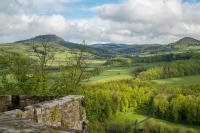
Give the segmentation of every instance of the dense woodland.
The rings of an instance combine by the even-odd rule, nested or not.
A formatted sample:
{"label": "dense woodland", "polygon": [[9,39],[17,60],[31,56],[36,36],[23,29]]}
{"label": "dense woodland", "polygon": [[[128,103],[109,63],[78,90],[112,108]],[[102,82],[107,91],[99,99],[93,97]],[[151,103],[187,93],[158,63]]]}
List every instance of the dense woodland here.
{"label": "dense woodland", "polygon": [[137,63],[148,63],[165,62],[170,62],[178,60],[184,60],[195,59],[199,59],[200,57],[200,53],[190,52],[186,52],[188,53],[178,53],[164,54],[160,54],[156,55],[158,54],[147,56],[135,56],[133,57],[129,56],[125,56],[112,58],[105,63],[105,65],[109,65],[122,66],[130,66]]}
{"label": "dense woodland", "polygon": [[188,53],[179,53],[163,54],[150,56],[142,57],[138,57],[140,56],[133,57],[133,61],[137,63],[142,63],[142,62],[146,63],[159,62],[168,62],[178,60],[196,59],[199,59],[200,58],[200,54],[198,53],[190,52],[186,52]]}
{"label": "dense woodland", "polygon": [[[89,117],[88,118],[97,122],[91,127],[96,129],[95,125],[97,124],[102,126],[106,126],[100,124],[110,118],[114,117],[119,112],[138,111],[142,111],[148,115],[152,115],[158,118],[180,123],[196,125],[199,125],[200,115],[200,85],[184,87],[176,88],[164,88],[155,84],[151,82],[145,82],[136,80],[134,81],[111,82],[103,85],[90,86],[92,88],[87,88],[84,93],[87,97],[86,101],[87,104]],[[113,126],[112,130],[116,130],[121,126]],[[92,91],[94,87],[97,88],[95,92]]]}
{"label": "dense woodland", "polygon": [[153,80],[154,79],[161,79],[173,77],[179,77],[184,76],[195,75],[200,74],[200,61],[198,60],[185,60],[181,61],[173,61],[168,63],[164,63],[160,65],[149,69],[145,71],[140,73],[138,76],[139,79]]}

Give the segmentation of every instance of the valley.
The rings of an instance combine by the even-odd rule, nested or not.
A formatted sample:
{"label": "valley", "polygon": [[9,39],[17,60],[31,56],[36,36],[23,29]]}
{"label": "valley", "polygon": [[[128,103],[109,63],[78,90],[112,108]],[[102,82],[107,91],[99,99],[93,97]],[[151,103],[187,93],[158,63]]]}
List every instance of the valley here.
{"label": "valley", "polygon": [[[42,35],[33,38],[8,44],[0,44],[0,95],[41,95],[52,96],[73,94],[85,96],[86,111],[89,122],[89,131],[94,132],[107,133],[111,132],[118,133],[130,131],[130,133],[134,131],[151,131],[157,133],[171,132],[184,133],[188,132],[195,133],[199,133],[200,129],[200,75],[200,41],[192,38],[186,37],[170,44],[139,44],[135,45],[125,44],[100,44],[86,45],[84,41],[81,44],[69,42],[55,35]],[[133,124],[150,117],[140,125]]]}
{"label": "valley", "polygon": [[97,133],[200,133],[200,0],[0,0],[0,133]]}

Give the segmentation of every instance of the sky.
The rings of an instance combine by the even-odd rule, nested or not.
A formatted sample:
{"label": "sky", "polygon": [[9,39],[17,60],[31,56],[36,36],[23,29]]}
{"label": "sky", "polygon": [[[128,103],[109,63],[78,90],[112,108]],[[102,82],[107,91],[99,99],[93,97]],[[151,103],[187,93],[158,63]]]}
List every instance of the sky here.
{"label": "sky", "polygon": [[0,0],[0,43],[7,43],[34,37],[38,35],[50,34],[54,34],[63,38],[68,41],[77,42],[84,40],[89,44],[96,43],[105,43],[110,42],[117,43],[140,44],[146,44],[159,43],[166,44],[175,41],[184,37],[193,37],[200,40],[200,0]]}

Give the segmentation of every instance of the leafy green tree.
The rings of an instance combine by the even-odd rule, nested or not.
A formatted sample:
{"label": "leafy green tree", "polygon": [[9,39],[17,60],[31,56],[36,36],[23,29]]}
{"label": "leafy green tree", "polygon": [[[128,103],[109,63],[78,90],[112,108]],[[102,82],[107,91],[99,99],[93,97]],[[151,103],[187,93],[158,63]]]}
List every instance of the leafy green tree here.
{"label": "leafy green tree", "polygon": [[80,45],[81,49],[80,51],[73,54],[75,56],[72,58],[67,57],[66,61],[66,65],[65,66],[61,66],[61,72],[62,74],[60,78],[55,81],[56,83],[54,87],[51,89],[56,90],[57,93],[62,94],[66,94],[74,92],[76,92],[77,88],[80,87],[80,84],[82,80],[88,77],[87,66],[88,68],[88,63],[87,61],[89,52],[87,52],[87,48],[85,43],[84,41],[82,45]]}
{"label": "leafy green tree", "polygon": [[166,115],[168,110],[169,110],[169,103],[167,99],[162,95],[160,96],[156,96],[158,97],[154,98],[153,102],[153,106],[154,112],[155,113],[162,118],[166,118],[169,116]]}
{"label": "leafy green tree", "polygon": [[42,40],[38,40],[40,41],[36,43],[37,42],[32,41],[32,45],[33,51],[36,57],[37,57],[37,61],[39,65],[39,66],[36,70],[37,74],[40,78],[40,81],[42,89],[43,92],[47,93],[49,88],[48,85],[48,66],[49,68],[48,63],[54,62],[53,61],[55,57],[55,55],[53,51],[54,49],[53,45],[49,43],[49,42],[44,39],[40,39]]}
{"label": "leafy green tree", "polygon": [[34,88],[34,87],[36,83],[34,82],[33,69],[35,67],[34,60],[22,54],[16,52],[10,51],[5,51],[0,54],[4,56],[5,57],[0,59],[7,63],[5,63],[1,66],[3,66],[2,73],[2,84],[4,89],[8,90],[8,93],[21,94],[28,94],[36,89],[38,87]]}

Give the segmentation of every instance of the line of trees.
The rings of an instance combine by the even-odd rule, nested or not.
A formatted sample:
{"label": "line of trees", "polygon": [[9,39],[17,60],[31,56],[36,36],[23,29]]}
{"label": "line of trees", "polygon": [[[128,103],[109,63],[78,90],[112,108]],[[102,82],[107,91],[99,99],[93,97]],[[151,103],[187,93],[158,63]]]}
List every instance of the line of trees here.
{"label": "line of trees", "polygon": [[129,57],[114,57],[116,58],[112,58],[112,59],[107,61],[105,64],[105,65],[118,66],[129,66],[133,64],[133,60]]}
{"label": "line of trees", "polygon": [[200,58],[200,54],[199,53],[189,52],[187,53],[172,53],[168,54],[154,55],[150,56],[140,57],[139,56],[133,57],[133,62],[138,63],[145,63],[160,62],[169,62],[177,60],[183,60],[194,59],[198,59]]}
{"label": "line of trees", "polygon": [[181,61],[174,61],[169,63],[165,63],[155,67],[151,68],[146,71],[140,73],[137,77],[140,79],[147,80],[162,79],[174,77],[187,76],[191,75],[195,75],[200,74],[200,60],[185,60]]}

